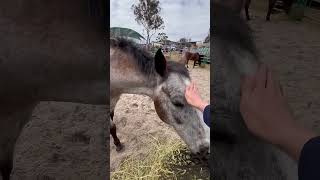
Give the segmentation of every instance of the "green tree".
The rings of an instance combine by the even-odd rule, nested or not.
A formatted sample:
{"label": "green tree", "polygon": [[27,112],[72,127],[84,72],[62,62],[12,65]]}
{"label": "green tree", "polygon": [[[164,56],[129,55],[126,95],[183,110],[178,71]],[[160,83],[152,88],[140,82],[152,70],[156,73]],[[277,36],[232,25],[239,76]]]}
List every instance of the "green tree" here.
{"label": "green tree", "polygon": [[189,43],[191,40],[191,38],[188,39],[188,38],[183,37],[182,39],[181,37],[179,41],[182,46],[182,48],[185,47],[191,47],[191,44]]}
{"label": "green tree", "polygon": [[158,33],[158,35],[156,39],[156,41],[160,42],[165,43],[168,38],[169,37],[165,34],[167,33],[165,33],[161,32],[163,33]]}
{"label": "green tree", "polygon": [[164,28],[163,21],[162,17],[159,15],[161,10],[159,0],[139,0],[139,4],[133,4],[132,7],[133,12],[136,18],[135,19],[138,24],[143,26],[146,32],[147,37],[146,38],[146,42],[149,48],[150,41],[152,36],[156,33],[157,30],[162,29]]}
{"label": "green tree", "polygon": [[187,41],[187,39],[185,38],[180,38],[179,43],[180,41],[180,48],[184,48]]}
{"label": "green tree", "polygon": [[187,39],[186,38],[182,38],[178,41],[181,43],[186,43],[187,41]]}

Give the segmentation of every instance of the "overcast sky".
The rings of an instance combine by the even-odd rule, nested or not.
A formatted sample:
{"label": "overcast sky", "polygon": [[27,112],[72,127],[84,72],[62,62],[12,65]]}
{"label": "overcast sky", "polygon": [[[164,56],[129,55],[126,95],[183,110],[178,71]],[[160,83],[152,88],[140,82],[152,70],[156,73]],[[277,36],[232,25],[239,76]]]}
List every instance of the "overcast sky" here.
{"label": "overcast sky", "polygon": [[[203,41],[207,35],[209,31],[210,23],[210,0],[160,0],[160,6],[162,9],[161,14],[160,14],[163,19],[165,27],[164,30],[157,31],[157,33],[151,38],[154,40],[159,32],[165,32],[167,35],[169,40],[176,41],[183,37],[191,38],[192,41]],[[147,36],[143,31],[143,27],[137,24],[135,20],[135,17],[131,8],[132,5],[138,2],[138,0],[111,0],[110,11],[110,27],[124,27],[132,29],[138,32],[144,36]]]}

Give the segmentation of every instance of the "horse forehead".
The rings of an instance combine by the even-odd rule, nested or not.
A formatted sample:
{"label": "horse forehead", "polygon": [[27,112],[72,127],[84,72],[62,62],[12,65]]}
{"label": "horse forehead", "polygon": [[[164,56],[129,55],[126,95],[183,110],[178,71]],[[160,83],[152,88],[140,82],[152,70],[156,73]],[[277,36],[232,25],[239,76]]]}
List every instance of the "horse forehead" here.
{"label": "horse forehead", "polygon": [[186,86],[190,84],[190,79],[180,74],[176,73],[171,73],[169,77],[169,81],[172,83],[177,83],[182,82],[185,86],[186,84]]}
{"label": "horse forehead", "polygon": [[190,79],[185,77],[182,77],[184,83],[187,87],[191,82]]}

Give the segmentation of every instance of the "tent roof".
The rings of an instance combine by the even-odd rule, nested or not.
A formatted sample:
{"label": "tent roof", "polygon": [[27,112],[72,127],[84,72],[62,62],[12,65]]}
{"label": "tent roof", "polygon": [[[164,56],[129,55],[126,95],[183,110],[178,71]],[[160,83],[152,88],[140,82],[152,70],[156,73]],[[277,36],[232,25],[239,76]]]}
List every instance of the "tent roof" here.
{"label": "tent roof", "polygon": [[145,39],[144,37],[137,32],[133,30],[128,28],[118,27],[111,27],[110,29],[110,33],[111,37],[118,37],[116,36],[128,37],[133,38],[138,40]]}

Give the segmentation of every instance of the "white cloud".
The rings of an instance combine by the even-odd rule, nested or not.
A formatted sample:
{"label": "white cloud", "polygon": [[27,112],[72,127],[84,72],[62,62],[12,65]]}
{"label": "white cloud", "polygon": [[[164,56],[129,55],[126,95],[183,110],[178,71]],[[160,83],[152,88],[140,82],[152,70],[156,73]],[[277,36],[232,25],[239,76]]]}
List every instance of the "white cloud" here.
{"label": "white cloud", "polygon": [[[165,29],[158,32],[165,32],[168,36],[170,40],[176,41],[183,37],[191,38],[193,40],[204,40],[208,33],[210,25],[210,0],[160,0],[160,5],[162,9],[161,14],[164,21]],[[143,27],[137,24],[135,20],[135,17],[131,8],[133,4],[139,2],[136,0],[111,0],[110,13],[110,21],[111,27],[123,27],[130,28],[144,35],[143,31]],[[156,35],[154,35],[153,40],[155,39]]]}

